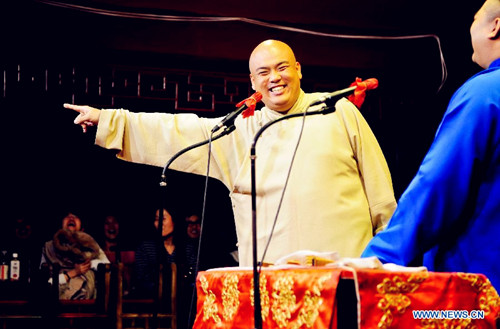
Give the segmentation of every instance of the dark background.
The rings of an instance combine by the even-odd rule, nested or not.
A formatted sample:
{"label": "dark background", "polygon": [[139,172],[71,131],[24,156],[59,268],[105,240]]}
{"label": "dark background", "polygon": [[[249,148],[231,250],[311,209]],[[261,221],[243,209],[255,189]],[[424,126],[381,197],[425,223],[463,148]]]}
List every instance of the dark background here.
{"label": "dark background", "polygon": [[[222,116],[233,109],[235,103],[248,96],[248,55],[258,43],[269,38],[281,39],[291,45],[303,67],[303,87],[305,91],[330,91],[347,87],[357,77],[379,79],[379,88],[370,92],[361,110],[377,136],[389,164],[397,198],[402,193],[415,173],[429,146],[452,92],[480,68],[470,61],[472,51],[468,31],[474,15],[484,1],[477,0],[459,4],[455,1],[360,0],[356,1],[266,1],[240,2],[220,0],[206,1],[1,1],[0,8],[2,89],[0,96],[2,155],[1,184],[3,201],[0,213],[3,240],[10,236],[7,224],[17,217],[27,217],[33,220],[37,232],[42,240],[50,239],[67,211],[74,211],[80,214],[87,231],[100,234],[104,215],[111,213],[118,215],[122,222],[122,230],[132,243],[141,238],[152,220],[154,209],[164,197],[158,186],[162,169],[116,160],[114,152],[94,146],[94,131],[84,134],[72,123],[75,115],[61,106],[65,102],[103,107],[123,107],[135,111],[193,112],[203,116]],[[210,179],[204,235],[210,245],[220,245],[221,250],[232,250],[235,242],[232,212],[225,187]],[[169,172],[168,199],[179,217],[186,208],[201,205],[205,177]],[[183,82],[167,86],[161,97],[137,95],[137,71],[144,77],[160,75],[167,72]],[[180,102],[196,94],[198,86],[215,80],[213,103]],[[221,81],[235,81],[239,91],[230,98],[221,93]],[[205,90],[198,98],[203,99],[209,93]],[[447,73],[441,67],[442,54]],[[192,75],[203,80],[186,79]]]}

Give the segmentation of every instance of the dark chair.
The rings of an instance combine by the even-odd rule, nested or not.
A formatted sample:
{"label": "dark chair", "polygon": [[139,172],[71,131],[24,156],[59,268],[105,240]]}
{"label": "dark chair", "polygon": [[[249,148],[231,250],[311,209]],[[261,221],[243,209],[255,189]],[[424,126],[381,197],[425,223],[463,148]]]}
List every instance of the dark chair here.
{"label": "dark chair", "polygon": [[39,327],[42,319],[42,315],[36,312],[32,309],[30,301],[26,299],[5,299],[0,301],[0,329],[17,328],[15,329],[24,328],[28,328]]}
{"label": "dark chair", "polygon": [[59,268],[54,266],[52,272],[52,279],[53,281],[50,299],[53,301],[53,311],[48,314],[49,323],[56,328],[70,327],[71,328],[79,327],[90,328],[109,328],[114,319],[113,313],[109,306],[110,302],[111,268],[111,264],[99,264],[96,274],[96,299],[74,300],[65,300],[59,299]]}
{"label": "dark chair", "polygon": [[[165,268],[160,266],[159,276],[158,293],[157,298],[139,298],[124,296],[124,279],[128,273],[134,269],[129,268],[133,265],[120,262],[116,264],[117,268],[117,285],[116,289],[117,293],[116,308],[116,329],[142,328],[146,329],[153,328],[166,328],[177,329],[177,323],[176,297],[177,291],[177,268],[175,264],[171,264],[170,267]],[[163,295],[165,290],[170,292],[167,296]],[[165,285],[170,285],[169,289],[164,289]],[[164,282],[164,277],[168,278],[168,282]],[[167,269],[166,276],[163,272]]]}
{"label": "dark chair", "polygon": [[44,327],[46,311],[50,307],[46,306],[51,303],[46,299],[49,294],[51,288],[47,281],[49,276],[48,266],[44,266],[40,269],[32,272],[30,276],[30,280],[17,281],[0,281],[0,328],[3,329],[13,328],[18,329]]}

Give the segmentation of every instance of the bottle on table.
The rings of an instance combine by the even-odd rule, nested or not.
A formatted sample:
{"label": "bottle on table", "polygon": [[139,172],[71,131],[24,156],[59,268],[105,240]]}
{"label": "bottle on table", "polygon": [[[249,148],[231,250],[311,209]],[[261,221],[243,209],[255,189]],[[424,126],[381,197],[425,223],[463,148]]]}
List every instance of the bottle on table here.
{"label": "bottle on table", "polygon": [[12,256],[12,258],[10,262],[10,280],[13,281],[18,281],[20,278],[20,261],[18,257],[18,253],[13,253]]}

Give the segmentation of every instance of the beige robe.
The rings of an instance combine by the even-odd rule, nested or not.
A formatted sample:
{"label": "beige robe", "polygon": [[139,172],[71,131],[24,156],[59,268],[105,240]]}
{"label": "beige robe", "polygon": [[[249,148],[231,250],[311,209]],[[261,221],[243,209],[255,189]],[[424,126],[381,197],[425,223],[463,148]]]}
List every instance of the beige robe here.
{"label": "beige robe", "polygon": [[[271,235],[286,178],[302,125],[302,117],[285,120],[273,125],[264,132],[256,143],[256,160],[258,260],[261,261],[265,247],[270,239],[264,262],[271,263],[283,256],[298,250],[311,250],[320,252],[337,251],[341,257],[359,257],[374,233],[384,228],[396,206],[390,173],[385,159],[376,139],[364,118],[355,106],[344,98],[336,103],[336,112],[326,115],[306,116],[304,129],[293,165],[289,181],[274,229]],[[211,129],[222,119],[201,118],[193,114],[135,113],[122,110],[102,110],[96,137],[96,144],[106,148],[119,150],[118,157],[128,161],[164,167],[170,158],[181,149],[209,138]],[[211,155],[210,176],[222,181],[229,188],[236,225],[240,266],[252,266],[252,224],[250,150],[255,135],[263,125],[283,115],[264,107],[253,116],[244,119],[240,116],[235,120],[236,130],[229,135],[213,142]],[[208,149],[206,145],[189,151],[173,162],[169,169],[206,175]],[[289,113],[303,112],[311,102],[323,94],[306,94],[301,91],[300,97]]]}

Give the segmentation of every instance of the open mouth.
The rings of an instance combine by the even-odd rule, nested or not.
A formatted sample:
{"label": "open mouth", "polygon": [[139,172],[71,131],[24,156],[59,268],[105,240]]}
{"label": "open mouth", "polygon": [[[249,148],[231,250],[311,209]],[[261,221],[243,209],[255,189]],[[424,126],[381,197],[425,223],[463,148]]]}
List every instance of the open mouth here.
{"label": "open mouth", "polygon": [[270,92],[274,93],[278,93],[278,94],[282,92],[285,89],[286,85],[278,85],[280,86],[275,86],[269,89]]}

